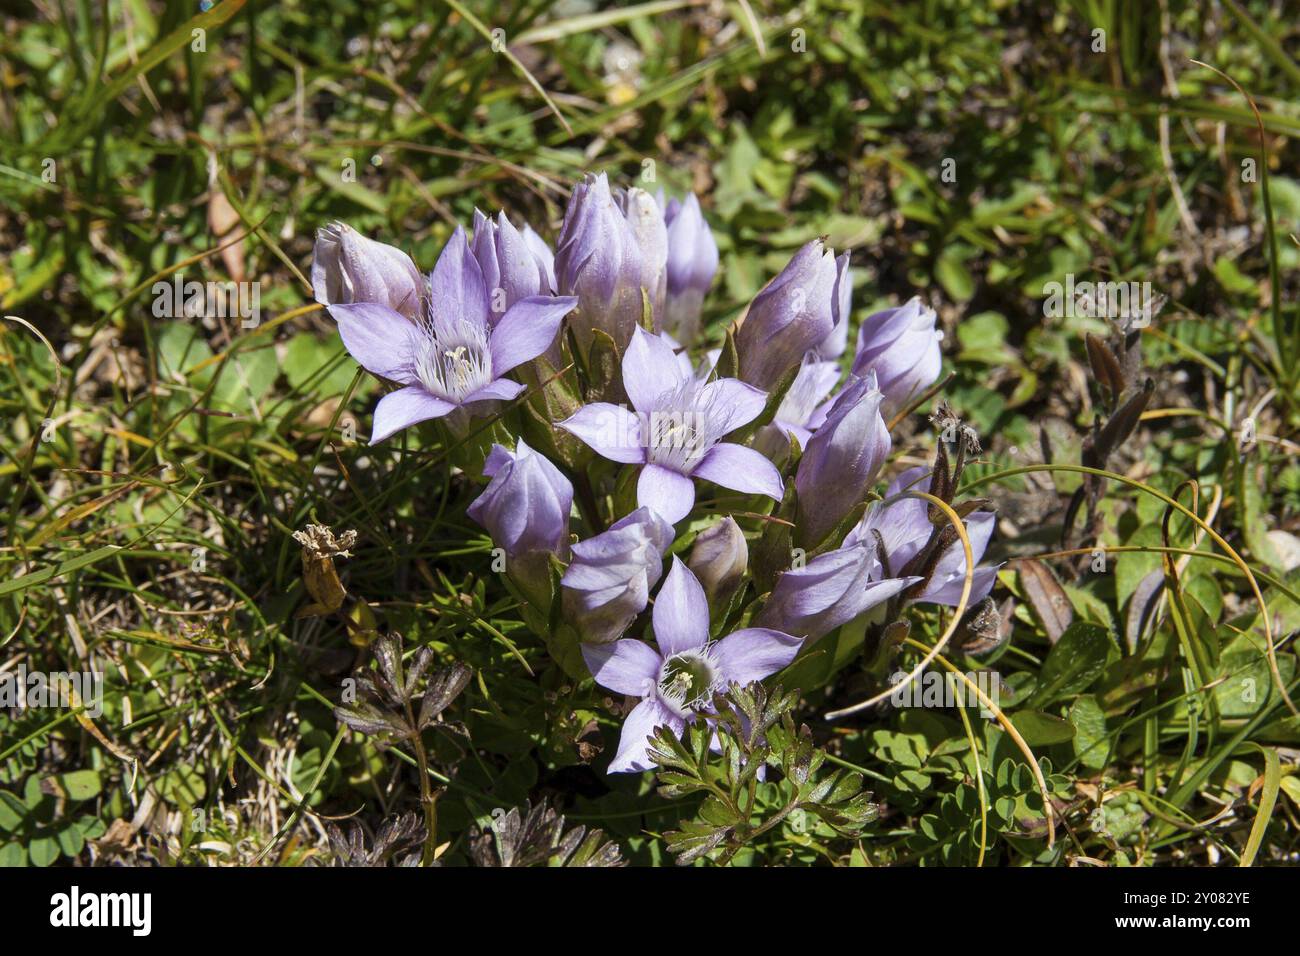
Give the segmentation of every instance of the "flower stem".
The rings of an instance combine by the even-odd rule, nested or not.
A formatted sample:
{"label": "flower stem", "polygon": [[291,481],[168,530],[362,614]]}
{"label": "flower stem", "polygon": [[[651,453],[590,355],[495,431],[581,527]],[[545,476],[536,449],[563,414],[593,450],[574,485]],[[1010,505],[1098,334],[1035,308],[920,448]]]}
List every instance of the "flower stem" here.
{"label": "flower stem", "polygon": [[437,812],[436,807],[437,795],[433,793],[429,782],[428,763],[421,733],[417,726],[410,700],[405,705],[407,721],[414,730],[411,740],[418,766],[422,809],[424,813],[426,832],[421,859],[421,866],[427,867],[433,864],[435,852],[437,829]]}

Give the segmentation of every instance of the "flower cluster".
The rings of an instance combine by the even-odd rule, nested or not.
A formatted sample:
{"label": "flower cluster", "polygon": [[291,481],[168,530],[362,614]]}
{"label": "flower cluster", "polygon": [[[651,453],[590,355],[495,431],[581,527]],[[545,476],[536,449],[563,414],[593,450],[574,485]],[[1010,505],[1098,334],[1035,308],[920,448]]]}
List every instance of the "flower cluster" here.
{"label": "flower cluster", "polygon": [[[878,496],[875,489],[892,453],[891,425],[925,400],[941,369],[937,315],[918,300],[862,318],[853,355],[848,352],[853,277],[848,252],[838,256],[820,239],[805,244],[726,329],[706,322],[705,302],[719,264],[718,249],[696,196],[666,200],[637,188],[612,189],[605,175],[589,175],[574,188],[554,250],[528,225],[475,212],[471,236],[458,226],[426,277],[403,252],[336,223],[319,231],[312,270],[314,293],[334,318],[347,351],[372,374],[395,385],[375,407],[371,444],[432,419],[456,448],[488,427],[497,440],[461,469],[488,482],[468,511],[505,560],[506,581],[561,668],[633,699],[610,773],[651,767],[647,740],[656,729],[713,720],[716,694],[782,671],[813,643],[865,615],[869,628],[887,625],[912,602],[974,605],[992,589],[997,567],[966,568],[965,549],[946,513],[968,454],[978,449],[972,433],[945,420],[934,466],[905,470]],[[994,516],[971,503],[957,507],[977,563],[988,545]],[[689,350],[703,339],[715,344],[696,366]]]}

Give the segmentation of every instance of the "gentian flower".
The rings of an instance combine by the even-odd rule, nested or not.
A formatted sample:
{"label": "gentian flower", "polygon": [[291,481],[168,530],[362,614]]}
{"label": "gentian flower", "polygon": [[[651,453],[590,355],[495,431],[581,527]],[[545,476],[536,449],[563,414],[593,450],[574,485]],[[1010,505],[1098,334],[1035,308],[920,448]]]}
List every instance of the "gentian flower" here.
{"label": "gentian flower", "polygon": [[940,342],[944,333],[936,328],[937,315],[934,310],[922,305],[918,297],[913,297],[904,305],[874,313],[864,320],[859,332],[857,351],[852,370],[859,378],[874,370],[885,399],[883,406],[885,416],[892,417],[938,378],[941,368]]}
{"label": "gentian flower", "polygon": [[772,423],[760,429],[754,440],[754,446],[774,460],[781,460],[788,450],[790,437],[794,436],[805,450],[812,435],[825,421],[832,402],[828,400],[842,373],[838,362],[819,360],[812,351],[805,356],[800,369],[777,410]]}
{"label": "gentian flower", "polygon": [[804,566],[789,569],[780,575],[763,608],[754,619],[755,624],[778,629],[814,641],[894,596],[921,578],[885,578],[871,543],[857,543],[816,556]]}
{"label": "gentian flower", "polygon": [[537,242],[545,249],[545,243],[525,225],[525,229],[535,238],[531,241],[509,221],[504,212],[500,212],[495,222],[475,209],[473,224],[472,252],[482,272],[489,299],[489,321],[494,326],[516,302],[529,297],[554,294],[552,257],[539,254]]}
{"label": "gentian flower", "polygon": [[[872,576],[879,579],[896,576],[925,545],[934,529],[928,515],[929,504],[921,498],[893,498],[908,490],[927,490],[930,472],[926,466],[917,466],[904,472],[889,485],[885,500],[871,505],[863,518],[845,538],[844,547],[877,544],[882,546],[879,550],[880,567]],[[957,606],[960,597],[966,570],[965,554],[960,541],[955,539],[942,553],[924,589],[912,601]],[[972,606],[990,593],[1001,565],[978,565],[988,546],[994,526],[995,514],[987,511],[975,511],[964,519],[976,566],[967,605]]]}
{"label": "gentian flower", "polygon": [[643,698],[626,717],[617,752],[607,769],[609,773],[643,771],[653,766],[646,742],[657,727],[667,726],[679,737],[687,723],[711,712],[713,694],[735,684],[746,685],[775,673],[794,660],[801,642],[790,634],[767,628],[743,628],[715,642],[709,642],[709,613],[703,588],[685,565],[676,557],[654,605],[651,621],[658,649],[638,639],[624,639],[607,644],[583,646],[583,654],[597,683],[613,692]]}
{"label": "gentian flower", "polygon": [[620,349],[625,348],[641,318],[643,269],[641,241],[610,191],[606,175],[589,175],[573,189],[559,237],[554,264],[558,292],[578,298],[578,309],[571,326],[582,348],[590,348],[594,330],[604,331],[611,336]]}
{"label": "gentian flower", "polygon": [[873,373],[865,379],[852,379],[828,411],[825,421],[809,440],[799,463],[795,480],[800,503],[796,523],[796,542],[804,547],[815,547],[864,499],[889,454],[892,442],[879,409],[883,397],[876,385]]}
{"label": "gentian flower", "polygon": [[833,325],[831,333],[817,345],[816,352],[819,358],[827,360],[838,358],[846,351],[848,340],[848,328],[851,310],[852,276],[849,264],[849,253],[845,252],[836,261],[837,276],[832,298],[833,314]]}
{"label": "gentian flower", "polygon": [[482,470],[491,480],[486,489],[467,509],[468,516],[487,529],[495,545],[503,549],[506,556],[506,571],[534,603],[545,608],[551,585],[550,555],[566,561],[569,555],[569,525],[573,494],[572,484],[547,458],[533,450],[520,438],[513,453],[499,444],[493,445]]}
{"label": "gentian flower", "polygon": [[330,306],[347,350],[367,371],[405,386],[384,396],[375,409],[371,444],[378,443],[397,431],[421,421],[443,417],[458,409],[486,400],[512,400],[525,386],[504,377],[510,370],[542,353],[554,340],[563,318],[577,302],[571,297],[527,297],[516,302],[493,327],[490,321],[487,292],[481,269],[469,249],[464,230],[458,227],[442,252],[429,279],[429,296],[419,320],[412,322],[387,305],[369,302]]}
{"label": "gentian flower", "polygon": [[835,294],[838,272],[834,255],[818,238],[801,248],[777,277],[759,292],[751,304],[736,336],[740,379],[762,389],[772,390],[786,372],[801,361],[805,352],[818,346],[834,332],[837,307]]}
{"label": "gentian flower", "polygon": [[695,500],[694,478],[702,478],[738,492],[763,494],[780,500],[783,488],[777,468],[757,450],[721,441],[722,437],[757,417],[765,407],[766,394],[733,378],[704,382],[684,369],[666,338],[648,333],[637,326],[622,361],[623,385],[635,411],[607,403],[590,403],[559,424],[604,457],[622,463],[642,465],[637,487],[638,505],[651,507],[672,524],[689,514]]}
{"label": "gentian flower", "polygon": [[673,528],[649,508],[640,508],[612,525],[605,531],[572,546],[573,559],[561,580],[563,613],[584,642],[607,642],[619,638],[648,603],[650,590],[661,578],[663,558],[673,543]]}
{"label": "gentian flower", "polygon": [[729,515],[698,534],[694,541],[687,565],[703,587],[711,608],[719,609],[723,601],[729,601],[742,581],[748,566],[748,547],[743,533],[733,518]]}
{"label": "gentian flower", "polygon": [[[663,323],[665,330],[687,345],[693,343],[699,334],[703,300],[711,285],[719,264],[718,250],[711,232],[701,212],[697,198],[693,193],[688,193],[684,200],[670,199],[664,209],[664,217],[667,227],[667,290]],[[658,201],[662,206],[662,190]]]}
{"label": "gentian flower", "polygon": [[311,274],[313,291],[316,301],[328,307],[358,303],[373,303],[382,305],[412,319],[420,315],[426,287],[424,278],[408,255],[395,247],[366,238],[344,223],[334,222],[318,230],[314,247]]}

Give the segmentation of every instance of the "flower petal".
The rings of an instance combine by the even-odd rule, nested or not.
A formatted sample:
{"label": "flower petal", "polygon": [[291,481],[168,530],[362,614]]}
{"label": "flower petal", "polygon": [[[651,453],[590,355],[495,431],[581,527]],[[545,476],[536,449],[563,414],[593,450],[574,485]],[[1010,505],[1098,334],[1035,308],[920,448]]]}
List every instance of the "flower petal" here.
{"label": "flower petal", "polygon": [[701,391],[701,402],[721,417],[725,417],[726,423],[719,426],[720,434],[725,434],[752,421],[760,415],[766,405],[768,397],[767,393],[737,379],[721,378],[706,385]]}
{"label": "flower petal", "polygon": [[430,296],[434,321],[444,318],[453,320],[462,319],[483,328],[487,328],[489,321],[488,297],[482,271],[469,246],[464,228],[458,226],[440,255],[430,276]]}
{"label": "flower petal", "polygon": [[617,693],[640,697],[653,695],[662,661],[659,654],[646,642],[634,639],[622,639],[602,644],[583,643],[581,647],[583,656],[592,675],[600,686]]}
{"label": "flower petal", "polygon": [[655,600],[652,615],[652,625],[662,657],[666,658],[683,651],[700,647],[707,643],[709,634],[709,613],[705,593],[697,578],[681,560],[674,555],[671,569]]}
{"label": "flower petal", "polygon": [[643,699],[628,715],[623,727],[618,750],[608,768],[607,773],[638,772],[652,768],[655,764],[649,758],[647,742],[656,728],[667,725],[679,736],[684,728],[684,720],[671,712],[654,697]]}
{"label": "flower petal", "polygon": [[514,398],[526,387],[522,384],[508,379],[501,378],[493,381],[481,387],[465,397],[462,404],[487,400],[510,400]]}
{"label": "flower petal", "polygon": [[695,502],[695,488],[690,478],[656,464],[649,464],[642,470],[638,480],[637,493],[638,507],[650,507],[671,525],[688,515]]}
{"label": "flower petal", "polygon": [[410,385],[381,397],[374,411],[372,433],[370,444],[375,445],[400,430],[422,421],[445,416],[455,408],[452,404],[432,395],[420,386]]}
{"label": "flower petal", "polygon": [[556,425],[575,436],[605,458],[621,463],[632,464],[643,463],[645,456],[641,441],[639,422],[635,414],[622,407],[608,403],[597,402],[583,406],[574,415]]}
{"label": "flower petal", "polygon": [[885,497],[890,498],[907,491],[928,491],[931,472],[930,466],[918,465],[905,470],[893,479],[888,486]]}
{"label": "flower petal", "polygon": [[710,449],[693,471],[693,477],[705,479],[726,488],[744,493],[764,494],[780,502],[783,495],[783,484],[779,472],[770,460],[754,449],[723,441]]}
{"label": "flower petal", "polygon": [[638,412],[648,413],[656,409],[656,401],[665,391],[678,385],[691,376],[684,373],[669,342],[661,337],[647,332],[638,325],[634,330],[622,362],[623,385],[633,406]]}
{"label": "flower petal", "polygon": [[516,302],[501,318],[490,336],[489,345],[492,356],[492,374],[497,378],[519,365],[536,357],[548,349],[557,337],[563,319],[576,305],[578,300],[573,297],[532,296]]}
{"label": "flower petal", "polygon": [[[935,577],[916,601],[920,603],[931,603],[954,607],[958,606],[964,579],[964,572],[944,582]],[[972,577],[972,585],[966,607],[971,608],[989,594],[996,582],[996,576],[1002,565],[977,566]]]}
{"label": "flower petal", "polygon": [[[927,588],[917,600],[956,606],[960,595],[966,572],[965,553],[960,541],[954,541],[938,559]],[[988,545],[995,525],[995,514],[985,511],[970,514],[964,521],[975,562],[979,563]],[[972,589],[967,604],[972,604],[986,596],[992,586],[997,568],[981,568],[977,566],[973,574]]]}
{"label": "flower petal", "polygon": [[712,648],[714,657],[718,661],[723,679],[743,685],[765,678],[786,666],[794,659],[802,643],[801,639],[780,631],[764,628],[748,628],[734,632],[716,643]]}
{"label": "flower petal", "polygon": [[330,306],[329,311],[336,321],[345,347],[355,360],[373,374],[405,385],[416,381],[411,365],[412,338],[418,331],[411,322],[392,309],[378,303],[354,303]]}

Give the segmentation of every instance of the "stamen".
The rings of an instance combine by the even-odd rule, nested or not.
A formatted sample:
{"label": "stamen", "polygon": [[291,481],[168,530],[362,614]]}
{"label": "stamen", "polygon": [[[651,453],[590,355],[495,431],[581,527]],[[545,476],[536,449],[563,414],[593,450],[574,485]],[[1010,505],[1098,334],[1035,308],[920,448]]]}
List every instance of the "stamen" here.
{"label": "stamen", "polygon": [[727,431],[728,417],[723,409],[718,409],[715,395],[705,391],[705,383],[690,378],[661,395],[653,412],[642,416],[642,433],[648,461],[682,474],[689,474],[694,467]]}
{"label": "stamen", "polygon": [[459,403],[475,391],[491,382],[491,359],[486,330],[466,321],[438,322],[428,317],[417,327],[413,363],[415,375],[427,390],[440,398]]}
{"label": "stamen", "polygon": [[712,654],[711,645],[707,644],[700,648],[676,654],[664,661],[661,669],[659,685],[659,695],[663,702],[683,716],[707,707],[719,682],[718,665]]}

